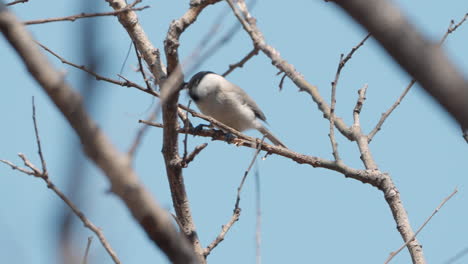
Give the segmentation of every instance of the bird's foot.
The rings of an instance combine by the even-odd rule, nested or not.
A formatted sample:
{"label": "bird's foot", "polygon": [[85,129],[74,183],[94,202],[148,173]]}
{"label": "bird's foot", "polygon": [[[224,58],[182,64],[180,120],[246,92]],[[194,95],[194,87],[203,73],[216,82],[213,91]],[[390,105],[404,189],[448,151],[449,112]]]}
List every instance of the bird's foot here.
{"label": "bird's foot", "polygon": [[199,133],[203,130],[204,127],[211,127],[211,125],[201,124],[200,124],[195,127],[193,129],[194,134],[198,134]]}
{"label": "bird's foot", "polygon": [[229,133],[225,133],[225,138],[226,142],[231,143],[229,144],[234,143],[234,140],[238,137],[233,134],[228,132]]}

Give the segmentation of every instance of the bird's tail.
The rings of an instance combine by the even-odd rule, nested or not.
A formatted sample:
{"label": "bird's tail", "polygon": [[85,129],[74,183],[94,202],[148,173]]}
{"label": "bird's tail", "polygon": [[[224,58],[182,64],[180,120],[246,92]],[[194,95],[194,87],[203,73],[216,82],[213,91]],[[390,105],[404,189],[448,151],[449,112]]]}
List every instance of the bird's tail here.
{"label": "bird's tail", "polygon": [[259,131],[265,136],[274,144],[282,147],[287,148],[285,144],[284,144],[266,128],[264,126],[260,126],[258,129],[258,131]]}

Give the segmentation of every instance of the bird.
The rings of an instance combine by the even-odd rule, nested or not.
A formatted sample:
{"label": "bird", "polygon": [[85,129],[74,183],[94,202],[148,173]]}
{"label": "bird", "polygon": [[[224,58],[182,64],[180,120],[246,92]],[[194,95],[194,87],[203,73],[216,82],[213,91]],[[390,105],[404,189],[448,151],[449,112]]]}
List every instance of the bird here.
{"label": "bird", "polygon": [[266,123],[266,116],[252,98],[241,88],[235,84],[229,81],[222,76],[210,71],[201,71],[192,76],[186,87],[191,98],[194,101],[201,112],[234,129],[241,132],[250,129],[256,129],[274,144],[286,148],[288,148],[262,124],[262,121]]}

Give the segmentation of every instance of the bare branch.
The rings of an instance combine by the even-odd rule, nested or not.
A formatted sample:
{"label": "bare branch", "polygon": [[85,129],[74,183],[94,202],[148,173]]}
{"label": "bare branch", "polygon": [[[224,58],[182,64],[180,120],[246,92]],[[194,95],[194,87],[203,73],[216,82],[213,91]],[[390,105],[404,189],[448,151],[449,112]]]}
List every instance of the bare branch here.
{"label": "bare branch", "polygon": [[47,173],[47,168],[45,160],[43,156],[41,145],[38,129],[36,117],[36,110],[35,106],[34,97],[32,97],[32,115],[34,127],[36,138],[37,145],[38,149],[38,154],[40,158],[42,167],[42,173],[47,176],[48,172]]}
{"label": "bare branch", "polygon": [[450,34],[452,33],[460,27],[468,18],[468,13],[466,13],[462,19],[455,25],[455,24],[454,20],[451,20],[450,24],[446,32],[443,36],[439,43],[439,45],[442,45]]}
{"label": "bare branch", "polygon": [[[63,17],[52,18],[33,20],[26,21],[22,22],[26,25],[29,25],[44,24],[52,22],[69,21],[73,22],[78,19],[88,18],[92,17],[111,16],[115,16],[123,12],[132,11],[141,11],[150,7],[151,6],[145,6],[137,8],[134,8],[129,6],[129,7],[115,11],[111,12],[93,13],[80,13],[80,14]],[[141,2],[141,0],[137,0],[130,6],[134,6],[134,4]]]}
{"label": "bare branch", "polygon": [[355,47],[354,46],[351,50],[347,55],[341,62],[340,64],[340,68],[343,68],[348,61],[349,60],[350,60],[353,54],[362,46],[363,46],[366,41],[370,38],[371,34],[369,33],[360,41],[362,42],[358,43]]}
{"label": "bare branch", "polygon": [[366,99],[366,93],[368,86],[366,83],[362,88],[358,90],[358,99],[354,108],[353,113],[354,122],[354,126],[360,126],[359,116],[363,106],[364,102]]}
{"label": "bare branch", "polygon": [[[157,85],[166,78],[166,70],[161,60],[159,50],[152,45],[142,27],[135,12],[131,10],[127,10],[129,11],[119,13],[117,14],[119,21],[126,30],[135,45],[137,49],[140,53],[148,66],[152,74],[155,78],[155,85]],[[117,11],[123,9],[128,8],[128,5],[125,0],[106,0],[113,9]]]}
{"label": "bare branch", "polygon": [[[22,168],[16,165],[9,161],[1,159],[0,162],[1,162],[11,167],[11,169],[16,170],[17,170],[28,175],[34,176],[36,172],[27,170],[27,169]],[[20,152],[18,155],[22,155]]]}
{"label": "bare branch", "polygon": [[[190,162],[192,162],[197,155],[209,144],[205,143],[202,143],[204,144],[199,145],[189,154],[184,158],[182,162],[183,162],[183,167],[186,168]],[[185,134],[188,135],[188,134],[189,133]]]}
{"label": "bare branch", "polygon": [[416,81],[413,78],[407,86],[403,92],[391,107],[384,113],[382,113],[381,117],[377,124],[367,137],[368,137],[368,142],[370,143],[378,131],[380,131],[383,124],[388,117],[396,108],[401,102],[409,91],[411,87],[415,84]]}
{"label": "bare branch", "polygon": [[221,75],[224,77],[225,77],[237,68],[237,67],[242,68],[246,62],[256,55],[258,54],[258,48],[254,47],[247,55],[238,62],[233,64],[230,64],[228,70]]}
{"label": "bare branch", "polygon": [[412,238],[407,241],[400,248],[395,251],[391,253],[387,260],[386,259],[385,264],[389,263],[397,254],[411,242],[427,224],[432,218],[445,204],[447,202],[458,192],[457,188],[455,188],[453,192],[440,203],[439,205],[433,212],[425,221],[419,228],[415,233]]}
{"label": "bare branch", "polygon": [[[273,65],[286,74],[295,84],[300,90],[308,93],[323,113],[325,118],[330,119],[330,107],[320,94],[317,87],[307,82],[302,75],[294,67],[281,57],[279,52],[271,46],[268,45],[259,29],[256,26],[255,18],[251,16],[244,1],[242,0],[238,0],[237,4],[242,13],[236,8],[231,0],[227,0],[227,1],[235,15],[242,25],[244,29],[249,35],[253,42],[255,47],[257,47],[267,56],[271,59]],[[352,140],[351,131],[341,118],[335,118],[335,124],[338,130],[348,139]]]}
{"label": "bare branch", "polygon": [[[330,117],[329,119],[330,123],[329,130],[329,135],[332,147],[333,155],[335,159],[335,161],[339,162],[341,160],[338,151],[338,145],[336,141],[334,132],[335,124],[335,116],[336,94],[336,89],[338,82],[341,70],[344,66],[346,62],[343,59],[344,54],[340,54],[340,59],[335,77],[335,79],[332,83],[331,96],[330,113]],[[348,57],[351,58],[351,55]]]}
{"label": "bare branch", "polygon": [[183,166],[181,157],[179,156],[178,135],[179,125],[177,121],[179,90],[183,83],[183,74],[181,68],[178,51],[180,36],[197,18],[200,13],[209,5],[219,2],[220,0],[204,0],[196,2],[191,2],[191,6],[181,18],[175,20],[170,24],[166,38],[164,42],[164,46],[167,62],[167,73],[169,76],[168,80],[163,82],[161,89],[161,96],[162,116],[164,125],[163,130],[163,146],[162,150],[165,162],[167,175],[171,191],[175,212],[182,226],[182,230],[185,235],[190,241],[200,263],[206,263],[204,252],[199,240],[196,230],[195,224],[193,220],[184,182],[182,171]]}

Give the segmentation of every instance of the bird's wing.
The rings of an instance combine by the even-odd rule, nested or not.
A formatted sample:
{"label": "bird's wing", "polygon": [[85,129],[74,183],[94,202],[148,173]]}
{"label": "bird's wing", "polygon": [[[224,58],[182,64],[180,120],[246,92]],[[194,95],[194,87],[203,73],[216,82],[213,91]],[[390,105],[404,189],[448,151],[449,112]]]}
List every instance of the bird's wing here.
{"label": "bird's wing", "polygon": [[236,85],[231,83],[232,85],[231,89],[233,89],[234,94],[236,94],[238,99],[240,100],[242,104],[245,104],[251,108],[254,113],[256,117],[265,122],[266,122],[266,116],[256,103],[243,89]]}

